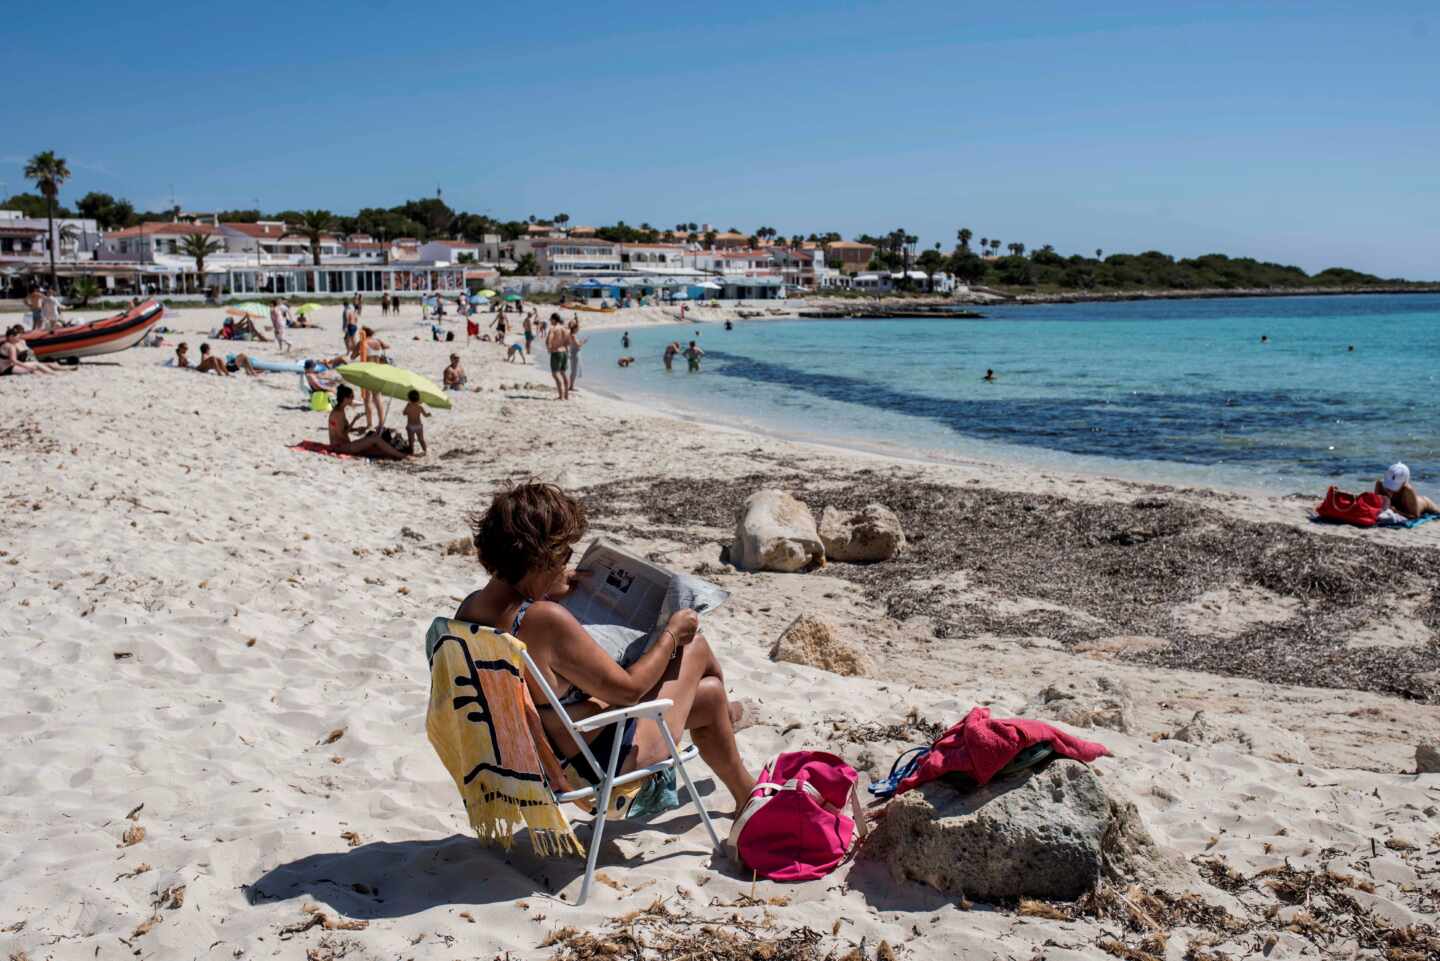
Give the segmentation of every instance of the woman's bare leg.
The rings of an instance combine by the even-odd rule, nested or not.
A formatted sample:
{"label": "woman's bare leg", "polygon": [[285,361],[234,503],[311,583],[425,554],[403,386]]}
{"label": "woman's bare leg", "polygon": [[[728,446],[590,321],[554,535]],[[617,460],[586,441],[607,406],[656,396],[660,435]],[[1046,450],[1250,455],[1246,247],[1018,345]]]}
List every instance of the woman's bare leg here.
{"label": "woman's bare leg", "polygon": [[[697,636],[668,667],[659,684],[646,695],[645,700],[670,699],[674,704],[665,714],[666,725],[678,743],[684,730],[689,730],[703,760],[727,786],[738,808],[748,796],[755,780],[745,768],[735,742],[732,711],[718,662],[703,636]],[[655,763],[669,756],[669,750],[659,730],[653,725],[642,723],[636,730],[636,767]]]}

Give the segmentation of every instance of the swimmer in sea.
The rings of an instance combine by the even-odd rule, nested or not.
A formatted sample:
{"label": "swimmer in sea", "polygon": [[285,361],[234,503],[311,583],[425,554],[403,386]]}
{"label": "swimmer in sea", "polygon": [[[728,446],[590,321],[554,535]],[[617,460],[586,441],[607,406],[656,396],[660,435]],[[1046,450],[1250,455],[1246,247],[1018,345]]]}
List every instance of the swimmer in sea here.
{"label": "swimmer in sea", "polygon": [[993,382],[997,380],[997,377],[993,369],[987,369],[986,373],[982,379],[987,382]]}

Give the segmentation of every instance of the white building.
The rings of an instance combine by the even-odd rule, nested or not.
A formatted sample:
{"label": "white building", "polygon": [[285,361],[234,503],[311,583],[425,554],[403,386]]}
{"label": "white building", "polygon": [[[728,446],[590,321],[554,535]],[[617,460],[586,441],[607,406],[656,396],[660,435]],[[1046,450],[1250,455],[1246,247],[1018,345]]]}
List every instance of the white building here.
{"label": "white building", "polygon": [[86,218],[56,218],[54,222],[54,235],[49,235],[47,218],[29,218],[18,211],[0,210],[0,266],[14,265],[21,266],[33,262],[48,262],[52,245],[55,250],[56,261],[75,262],[94,259],[101,237],[95,220]]}
{"label": "white building", "polygon": [[454,240],[431,240],[421,245],[418,250],[418,260],[450,263],[471,262],[479,262],[484,259],[485,243]]}
{"label": "white building", "polygon": [[534,255],[540,275],[567,276],[580,274],[615,273],[622,269],[619,245],[611,241],[574,238],[520,238],[505,246],[512,260],[520,261],[527,253]]}
{"label": "white building", "polygon": [[655,244],[625,243],[620,246],[620,258],[622,267],[631,271],[650,274],[666,274],[691,273],[695,270],[686,263],[687,250],[683,244]]}
{"label": "white building", "polygon": [[780,272],[774,256],[770,251],[712,249],[687,251],[685,255],[685,264],[695,270],[710,273],[752,277],[771,276],[780,277]]}

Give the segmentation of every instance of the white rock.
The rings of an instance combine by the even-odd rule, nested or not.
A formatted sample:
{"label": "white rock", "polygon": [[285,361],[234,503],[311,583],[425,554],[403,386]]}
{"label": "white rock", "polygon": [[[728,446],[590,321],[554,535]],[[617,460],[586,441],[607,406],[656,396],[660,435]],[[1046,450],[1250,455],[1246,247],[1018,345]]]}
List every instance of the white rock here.
{"label": "white rock", "polygon": [[745,501],[737,515],[735,539],[729,560],[740,570],[754,571],[796,572],[824,561],[824,550],[813,516],[806,505],[787,493],[772,489],[764,489],[754,493]]}

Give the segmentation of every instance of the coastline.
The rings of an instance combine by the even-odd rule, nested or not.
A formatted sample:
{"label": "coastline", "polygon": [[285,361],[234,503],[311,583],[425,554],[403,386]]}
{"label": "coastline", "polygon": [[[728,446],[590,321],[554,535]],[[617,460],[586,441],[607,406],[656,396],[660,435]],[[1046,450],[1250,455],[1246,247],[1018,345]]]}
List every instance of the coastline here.
{"label": "coastline", "polygon": [[[839,952],[884,940],[915,961],[1054,953],[1098,959],[1107,921],[1023,915],[1006,903],[971,911],[862,857],[821,882],[760,885],[710,852],[694,817],[683,810],[613,833],[590,904],[576,910],[577,866],[533,856],[523,838],[509,855],[472,840],[454,788],[425,740],[424,626],[484,581],[474,558],[448,550],[465,532],[464,514],[505,484],[535,476],[584,495],[591,531],[666,566],[711,577],[733,595],[704,625],[733,693],[753,705],[755,725],[738,736],[752,769],[784,750],[833,750],[871,779],[921,736],[906,718],[951,724],[975,704],[1005,715],[1028,711],[1048,686],[1123,691],[1123,724],[1070,727],[1114,752],[1094,766],[1107,790],[1134,806],[1157,842],[1184,862],[1218,860],[1248,877],[1272,868],[1348,871],[1371,887],[1354,897],[1394,924],[1435,923],[1435,906],[1414,894],[1435,864],[1424,843],[1440,830],[1436,776],[1412,774],[1416,741],[1440,738],[1440,706],[1388,693],[1196,671],[1152,660],[1167,639],[1284,640],[1313,613],[1321,627],[1277,662],[1407,663],[1433,649],[1428,585],[1396,577],[1393,604],[1327,608],[1301,580],[1344,586],[1364,557],[1428,571],[1440,524],[1403,532],[1316,528],[1295,499],[1153,485],[1003,462],[929,464],[700,423],[587,389],[560,405],[541,365],[507,364],[493,345],[433,343],[413,308],[377,324],[403,365],[433,377],[458,346],[475,388],[426,422],[430,456],[391,466],[291,451],[289,444],[324,437],[324,415],[308,411],[292,375],[214,378],[159,366],[170,351],[139,348],[52,378],[6,378],[18,424],[0,466],[33,482],[13,497],[0,573],[14,602],[0,616],[11,654],[0,667],[12,704],[0,720],[13,742],[0,774],[11,788],[0,810],[4,942],[35,957],[88,958],[120,937],[157,956],[273,954],[278,933],[311,918],[307,904],[369,926],[286,934],[294,948],[386,958],[430,951],[548,957],[540,942],[562,926],[591,930],[660,896],[716,925],[769,918],[779,931],[819,931]],[[798,491],[813,510],[874,494],[916,521],[903,565],[835,565],[807,574],[747,574],[723,567],[735,499],[766,485]],[[770,659],[770,646],[798,612],[821,618],[875,659],[873,676],[846,676]],[[1089,576],[1101,601],[1142,577],[1165,590],[1148,610],[1098,606],[1054,591]],[[318,331],[292,331],[304,357],[334,353],[339,309],[323,308]],[[194,346],[221,313],[181,310],[165,321]],[[1209,742],[1175,737],[1201,711],[1219,732]],[[1204,553],[1248,542],[1257,571]],[[697,770],[713,812],[730,800],[702,765]],[[185,887],[183,912],[156,907],[156,892]],[[1300,933],[1279,933],[1288,957],[1316,947]],[[243,344],[243,351],[274,358],[271,344]],[[1166,574],[1169,555],[1197,565]],[[1202,568],[1235,581],[1193,580]],[[1228,896],[1196,880],[1207,899]]]}

